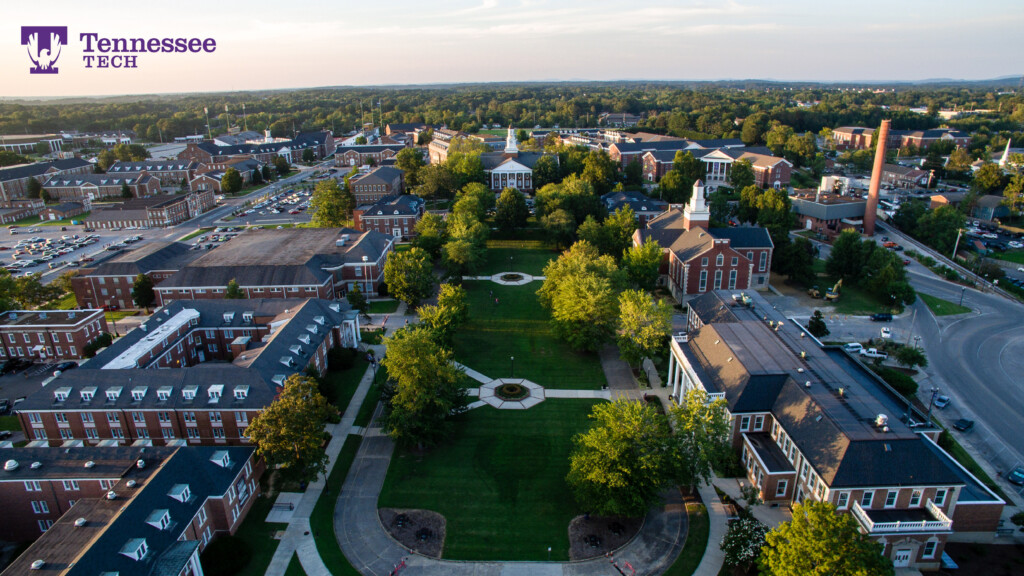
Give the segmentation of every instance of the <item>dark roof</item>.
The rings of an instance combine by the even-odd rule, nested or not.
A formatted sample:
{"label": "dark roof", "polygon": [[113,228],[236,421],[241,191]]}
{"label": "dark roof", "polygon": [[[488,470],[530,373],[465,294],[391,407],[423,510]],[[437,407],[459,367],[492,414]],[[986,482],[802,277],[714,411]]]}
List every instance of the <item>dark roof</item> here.
{"label": "dark roof", "polygon": [[373,204],[360,207],[364,212],[364,216],[406,216],[420,214],[426,202],[419,197],[414,195],[390,195],[382,198]]}
{"label": "dark roof", "polygon": [[111,165],[105,172],[109,173],[137,172],[146,171],[152,172],[169,171],[194,170],[200,166],[196,161],[178,160],[154,161],[128,162],[118,161]]}
{"label": "dark roof", "polygon": [[644,212],[662,212],[667,208],[668,203],[662,200],[651,198],[638,191],[622,191],[618,192],[610,192],[602,196],[604,202],[608,211],[611,212],[628,205],[635,213]]}
{"label": "dark roof", "polygon": [[56,212],[67,212],[84,209],[83,203],[78,202],[64,202],[59,204],[51,206],[47,206],[46,209],[52,210]]}
{"label": "dark roof", "polygon": [[749,444],[753,447],[761,461],[764,463],[769,473],[778,473],[795,472],[795,469],[769,434],[765,433],[747,433],[745,436]]}
{"label": "dark roof", "polygon": [[24,447],[2,452],[4,462],[18,462],[16,469],[0,471],[0,482],[20,482],[28,480],[54,480],[83,478],[98,479],[107,479],[132,478],[149,475],[150,470],[144,470],[144,474],[136,467],[136,463],[141,457],[156,463],[173,453],[176,448],[166,447],[90,446],[56,448],[52,447],[32,448]]}
{"label": "dark roof", "polygon": [[496,152],[487,152],[479,155],[485,170],[493,170],[501,166],[510,162],[516,162],[528,168],[532,169],[538,160],[546,154],[535,152],[520,152],[514,157],[506,158],[504,152],[498,151]]}
{"label": "dark roof", "polygon": [[358,145],[340,146],[336,148],[336,154],[342,154],[348,151],[354,151],[363,154],[384,152],[382,151],[391,150],[397,151],[404,148],[404,146],[400,144],[386,144],[382,145]]}
{"label": "dark roof", "polygon": [[805,195],[790,196],[794,213],[808,216],[822,220],[828,220],[850,218],[862,218],[866,211],[867,200],[859,197],[843,196],[828,194],[809,194]]}
{"label": "dark roof", "polygon": [[118,186],[122,184],[134,185],[147,183],[154,178],[152,175],[139,172],[122,172],[115,174],[57,174],[52,176],[43,183],[43,187],[55,187],[93,185],[100,186]]}
{"label": "dark roof", "polygon": [[95,309],[85,310],[11,310],[0,313],[0,326],[75,326],[101,310]]}
{"label": "dark roof", "polygon": [[140,246],[117,256],[97,266],[90,276],[134,276],[140,273],[149,273],[155,271],[177,270],[201,255],[200,251],[189,251],[190,246],[186,243],[182,242],[154,241]]}
{"label": "dark roof", "polygon": [[725,139],[716,139],[694,140],[690,141],[704,148],[713,149],[731,147],[742,147],[744,144],[741,139],[735,138],[727,138]]}
{"label": "dark roof", "polygon": [[391,166],[379,166],[368,172],[355,175],[349,181],[350,185],[359,184],[392,184],[395,179],[400,177],[405,171]]}
{"label": "dark roof", "polygon": [[981,207],[990,208],[996,208],[1004,205],[1005,199],[1003,196],[995,195],[982,195],[977,200],[977,205]]}
{"label": "dark roof", "polygon": [[741,226],[736,227],[716,228],[710,228],[709,231],[712,236],[718,238],[725,238],[730,240],[730,246],[735,249],[750,248],[772,248],[773,244],[767,230],[761,227]]}
{"label": "dark roof", "polygon": [[70,158],[47,162],[42,162],[0,169],[0,181],[20,180],[29,177],[41,176],[51,170],[63,171],[92,165],[90,163],[79,158]]}

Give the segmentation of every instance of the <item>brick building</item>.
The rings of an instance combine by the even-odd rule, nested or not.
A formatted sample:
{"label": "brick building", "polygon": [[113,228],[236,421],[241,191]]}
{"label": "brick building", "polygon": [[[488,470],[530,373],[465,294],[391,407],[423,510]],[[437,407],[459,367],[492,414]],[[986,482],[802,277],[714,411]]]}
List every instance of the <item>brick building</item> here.
{"label": "brick building", "polygon": [[534,192],[534,177],[533,170],[537,161],[546,154],[535,152],[520,152],[513,128],[509,127],[503,152],[485,152],[480,155],[488,185],[492,191],[499,192],[507,188],[511,188],[528,194]]}
{"label": "brick building", "polygon": [[832,129],[832,140],[837,151],[870,149],[872,145],[872,139],[874,132],[873,128],[845,126]]}
{"label": "brick building", "polygon": [[316,299],[222,300],[178,301],[157,311],[139,328],[128,333],[78,369],[65,372],[19,405],[18,418],[28,438],[57,446],[72,439],[95,445],[106,439],[128,444],[141,440],[161,445],[184,438],[188,444],[237,444],[249,442],[245,434],[249,422],[275,399],[288,376],[309,369],[322,374],[327,366],[327,353],[336,346],[354,348],[359,341],[358,315],[345,304]]}
{"label": "brick building", "polygon": [[59,204],[48,206],[39,212],[39,216],[41,220],[48,220],[52,221],[65,219],[80,215],[84,213],[88,210],[84,202],[64,202]]}
{"label": "brick building", "polygon": [[722,290],[705,294],[689,301],[686,334],[675,336],[670,343],[669,385],[677,398],[694,388],[726,401],[733,447],[740,455],[748,478],[765,501],[784,505],[806,501],[828,501],[842,513],[850,513],[863,533],[884,545],[884,553],[898,567],[938,570],[945,542],[960,532],[975,540],[992,537],[1005,503],[935,443],[941,430],[928,424],[927,416],[914,408],[907,414],[907,401],[859,361],[838,347],[823,346],[794,321],[785,317],[756,293],[744,294]]}
{"label": "brick building", "polygon": [[703,183],[697,180],[690,202],[681,210],[673,208],[648,222],[647,227],[634,231],[634,245],[638,246],[650,239],[658,243],[665,254],[661,269],[662,279],[676,299],[683,301],[693,296],[720,289],[768,289],[771,261],[774,247],[766,229],[755,227],[709,228],[710,214],[706,206]]}
{"label": "brick building", "polygon": [[358,174],[349,179],[349,186],[357,205],[374,203],[387,196],[404,194],[404,170],[389,166],[382,166]]}
{"label": "brick building", "polygon": [[[199,556],[211,540],[220,534],[235,534],[260,492],[259,480],[266,466],[251,447],[179,447],[171,450],[153,448],[75,449],[73,464],[93,470],[99,469],[108,478],[75,480],[77,475],[68,470],[69,482],[77,482],[79,486],[108,485],[104,493],[79,497],[68,511],[46,531],[1,574],[8,575],[36,573],[72,576],[86,575],[137,574],[196,576],[203,574]],[[64,466],[54,459],[63,451],[49,449],[55,455],[45,459],[56,466]],[[87,458],[109,458],[108,462],[101,463]],[[124,462],[128,456],[137,456],[137,460]]]}
{"label": "brick building", "polygon": [[793,211],[797,216],[800,228],[813,231],[833,240],[843,231],[849,229],[859,231],[863,229],[863,221],[868,201],[858,196],[846,196],[816,192],[812,193],[797,194],[790,197]]}
{"label": "brick building", "polygon": [[51,177],[43,185],[44,190],[49,194],[51,198],[69,200],[112,198],[121,198],[123,193],[123,186],[127,186],[132,195],[137,198],[143,198],[161,194],[160,180],[144,172],[125,172],[116,174],[79,174],[69,175],[63,174]]}
{"label": "brick building", "polygon": [[[721,186],[730,186],[731,167],[735,162],[743,160],[750,163],[754,174],[755,184],[762,188],[772,187],[778,189],[789,187],[793,165],[789,161],[772,155],[769,149],[762,147],[754,147],[748,148],[733,147],[729,148],[694,148],[683,150],[704,163],[704,182],[707,189],[713,191]],[[677,150],[646,151],[642,156],[644,175],[645,179],[652,182],[657,181],[673,168]]]}
{"label": "brick building", "polygon": [[94,204],[92,213],[85,220],[89,227],[104,229],[134,227],[163,227],[172,226],[200,215],[216,206],[216,200],[213,190],[201,190],[175,195],[162,195],[144,198],[137,198],[116,204]]}
{"label": "brick building", "polygon": [[178,160],[192,161],[202,164],[212,164],[224,162],[233,158],[252,158],[262,163],[271,163],[277,157],[282,157],[291,162],[300,162],[306,149],[312,149],[315,160],[322,160],[335,152],[335,146],[332,134],[328,130],[323,132],[301,133],[291,140],[267,138],[265,142],[230,145],[222,146],[210,141],[196,143],[191,141],[177,156]]}
{"label": "brick building", "polygon": [[30,179],[35,179],[41,184],[52,176],[61,175],[91,174],[93,170],[92,164],[79,158],[72,158],[47,162],[43,162],[0,169],[0,202],[7,203],[13,200],[26,198],[28,194],[28,183]]}
{"label": "brick building", "polygon": [[627,128],[636,126],[642,120],[641,116],[636,115],[629,113],[616,113],[602,112],[598,118],[598,123],[605,126],[621,128]]}
{"label": "brick building", "polygon": [[134,281],[138,274],[147,274],[156,286],[178,271],[185,265],[202,254],[197,251],[190,251],[190,245],[183,242],[154,241],[117,255],[93,268],[84,268],[71,281],[77,304],[82,308],[91,308],[114,307],[124,309],[135,308],[131,293]]}
{"label": "brick building", "polygon": [[65,310],[33,311],[14,310],[0,313],[0,362],[7,359],[17,357],[47,362],[82,359],[86,345],[108,331],[103,310],[95,309]]}
{"label": "brick building", "polygon": [[155,287],[158,303],[162,305],[178,300],[222,299],[229,282],[235,280],[248,298],[314,298],[333,299],[341,296],[357,282],[365,295],[377,295],[383,280],[384,262],[394,243],[393,237],[372,230],[365,232],[349,229],[320,229],[299,228],[276,230],[251,230],[232,239],[188,264]]}
{"label": "brick building", "polygon": [[881,185],[893,188],[914,189],[927,187],[931,176],[930,172],[913,167],[889,164],[884,164],[881,176]]}
{"label": "brick building", "polygon": [[335,166],[359,166],[373,162],[379,165],[385,160],[394,158],[405,146],[394,144],[377,144],[373,145],[357,145],[338,147],[335,154]]}
{"label": "brick building", "polygon": [[607,151],[611,159],[619,163],[623,168],[634,159],[643,163],[643,156],[649,152],[662,152],[662,158],[674,158],[674,152],[682,150],[694,151],[695,157],[698,150],[715,150],[735,148],[743,148],[744,144],[740,139],[689,140],[685,139],[664,140],[660,139],[639,140],[631,138],[626,141],[610,143],[607,147]]}
{"label": "brick building", "polygon": [[263,163],[253,158],[241,157],[236,157],[224,161],[202,165],[196,172],[188,185],[192,191],[209,190],[218,193],[222,192],[221,185],[222,179],[228,169],[233,168],[238,171],[241,178],[243,187],[252,184],[254,171],[262,171]]}
{"label": "brick building", "polygon": [[374,230],[382,234],[391,235],[397,239],[408,238],[415,235],[414,227],[424,214],[425,201],[420,197],[412,195],[401,195],[385,197],[371,205],[358,206],[354,211],[355,228],[361,231]]}
{"label": "brick building", "polygon": [[[887,139],[887,148],[896,149],[905,146],[913,146],[921,150],[926,150],[933,144],[944,141],[952,142],[955,147],[966,147],[970,140],[970,134],[959,130],[944,128],[923,130],[890,130]],[[856,127],[846,126],[833,129],[833,141],[837,150],[861,150],[870,149],[873,145],[874,128]]]}
{"label": "brick building", "polygon": [[192,161],[170,160],[148,160],[140,162],[116,162],[106,169],[106,173],[113,175],[125,173],[134,173],[145,172],[157,178],[163,188],[178,189],[183,179],[188,183],[200,167],[199,163]]}

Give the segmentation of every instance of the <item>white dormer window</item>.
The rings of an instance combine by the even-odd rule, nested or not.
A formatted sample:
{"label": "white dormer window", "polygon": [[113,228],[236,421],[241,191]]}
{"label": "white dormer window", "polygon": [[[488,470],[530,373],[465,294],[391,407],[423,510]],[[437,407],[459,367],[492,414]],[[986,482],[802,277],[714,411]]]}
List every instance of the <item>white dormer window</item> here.
{"label": "white dormer window", "polygon": [[153,511],[147,518],[146,522],[159,530],[165,530],[170,524],[170,517],[169,510],[165,509],[159,509]]}
{"label": "white dormer window", "polygon": [[111,387],[106,390],[106,397],[108,401],[117,401],[122,390],[122,387]]}
{"label": "white dormer window", "polygon": [[252,323],[253,319],[253,313],[249,312],[244,312],[242,315],[242,319],[244,323]]}
{"label": "white dormer window", "polygon": [[214,403],[218,402],[222,395],[224,386],[222,385],[211,385],[208,390],[208,396],[209,402]]}
{"label": "white dormer window", "polygon": [[143,559],[148,551],[148,547],[145,539],[129,539],[120,551],[120,554],[124,555],[134,560],[138,561]]}
{"label": "white dormer window", "polygon": [[183,399],[188,400],[193,400],[196,395],[198,390],[198,386],[194,385],[184,387],[182,391],[182,395]]}
{"label": "white dormer window", "polygon": [[308,344],[307,345],[311,343],[311,339],[309,334],[300,334],[298,338],[298,340],[304,344]]}
{"label": "white dormer window", "polygon": [[293,365],[293,361],[292,357],[288,356],[282,356],[279,361],[286,367],[290,367]]}
{"label": "white dormer window", "polygon": [[286,376],[282,374],[277,374],[272,378],[272,382],[276,385],[279,386],[283,386],[286,378]]}
{"label": "white dormer window", "polygon": [[319,325],[321,325],[321,326],[325,324],[325,317],[323,316],[317,316],[315,317],[314,318],[314,322]]}
{"label": "white dormer window", "polygon": [[139,401],[143,400],[147,392],[148,388],[144,386],[141,386],[133,388],[132,393],[132,397],[134,401]]}
{"label": "white dormer window", "polygon": [[169,386],[164,386],[157,389],[158,400],[163,401],[167,401],[170,397],[173,391],[173,388]]}
{"label": "white dormer window", "polygon": [[80,395],[83,402],[91,402],[94,396],[96,391],[96,387],[88,387],[80,390]]}
{"label": "white dormer window", "polygon": [[306,330],[313,334],[318,334],[318,329],[316,325],[307,325]]}
{"label": "white dormer window", "polygon": [[225,323],[230,323],[233,321],[234,317],[234,312],[228,312],[223,314],[223,318]]}
{"label": "white dormer window", "polygon": [[168,496],[182,503],[187,502],[191,497],[189,485],[187,484],[177,484],[172,486],[171,490],[168,492]]}
{"label": "white dormer window", "polygon": [[229,452],[225,450],[215,451],[210,460],[215,464],[223,468],[229,468],[231,464]]}
{"label": "white dormer window", "polygon": [[55,400],[58,402],[65,402],[68,398],[71,391],[71,387],[62,387],[55,390],[54,393]]}
{"label": "white dormer window", "polygon": [[289,351],[293,354],[297,355],[301,355],[302,353],[302,348],[297,345],[293,345],[289,347]]}
{"label": "white dormer window", "polygon": [[243,400],[246,399],[249,389],[249,385],[242,385],[234,387],[234,397],[239,400]]}

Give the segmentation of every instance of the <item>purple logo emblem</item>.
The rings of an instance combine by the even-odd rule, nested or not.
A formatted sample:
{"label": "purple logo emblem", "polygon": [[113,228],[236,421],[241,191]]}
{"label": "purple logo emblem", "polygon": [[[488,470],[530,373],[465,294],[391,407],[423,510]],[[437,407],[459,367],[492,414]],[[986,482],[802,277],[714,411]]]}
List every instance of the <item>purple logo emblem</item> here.
{"label": "purple logo emblem", "polygon": [[21,31],[21,45],[26,46],[29,57],[34,65],[30,70],[30,74],[57,74],[59,70],[54,65],[59,57],[62,46],[68,44],[68,34],[66,26],[22,26]]}

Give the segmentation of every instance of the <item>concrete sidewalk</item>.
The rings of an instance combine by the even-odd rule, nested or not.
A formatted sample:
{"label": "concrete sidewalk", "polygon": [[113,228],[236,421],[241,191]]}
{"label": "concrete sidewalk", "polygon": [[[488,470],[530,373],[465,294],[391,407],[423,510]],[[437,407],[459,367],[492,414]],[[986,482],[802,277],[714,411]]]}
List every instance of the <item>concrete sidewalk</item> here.
{"label": "concrete sidewalk", "polygon": [[707,545],[704,555],[693,576],[718,576],[724,564],[724,554],[719,546],[727,530],[727,518],[725,509],[712,484],[702,484],[699,488],[699,493],[707,510],[709,521],[709,533]]}

